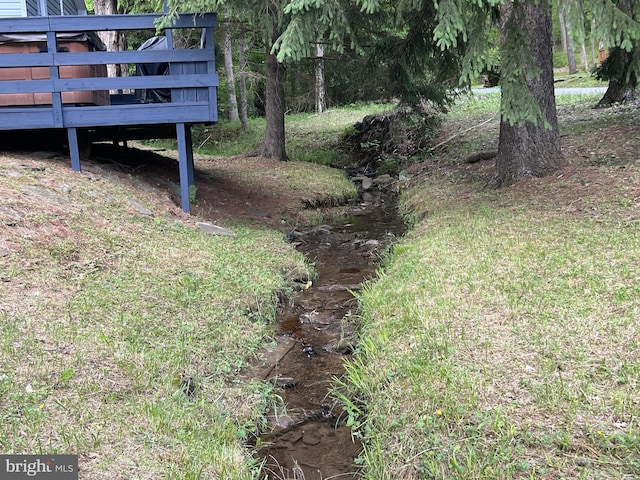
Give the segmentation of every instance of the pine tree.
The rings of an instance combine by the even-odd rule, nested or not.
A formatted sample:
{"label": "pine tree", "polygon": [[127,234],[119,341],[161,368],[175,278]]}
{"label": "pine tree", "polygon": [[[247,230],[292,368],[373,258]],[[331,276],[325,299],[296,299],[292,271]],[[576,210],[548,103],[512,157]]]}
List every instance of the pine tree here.
{"label": "pine tree", "polygon": [[287,3],[286,0],[169,0],[169,13],[166,21],[170,21],[172,15],[181,11],[206,12],[224,8],[228,15],[249,25],[262,36],[265,47],[267,78],[266,99],[266,122],[265,137],[257,153],[266,157],[284,161],[288,159],[286,152],[284,123],[285,109],[285,92],[284,88],[285,74],[285,64],[277,58],[273,43],[279,38],[284,27],[289,18],[284,12]]}
{"label": "pine tree", "polygon": [[607,91],[597,106],[601,107],[634,99],[638,96],[636,90],[640,73],[640,21],[640,0],[620,0],[613,2],[602,0],[593,0],[592,6],[594,17],[600,19],[596,24],[596,33],[602,40],[603,46],[609,50],[609,56],[595,71],[596,78],[610,81]]}

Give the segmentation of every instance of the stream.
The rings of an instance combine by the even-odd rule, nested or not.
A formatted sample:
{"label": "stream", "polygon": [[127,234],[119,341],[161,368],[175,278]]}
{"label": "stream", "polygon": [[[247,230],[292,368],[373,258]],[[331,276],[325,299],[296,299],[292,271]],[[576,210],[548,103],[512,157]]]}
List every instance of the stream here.
{"label": "stream", "polygon": [[334,377],[340,377],[344,371],[343,363],[355,350],[357,339],[357,302],[352,293],[358,291],[362,282],[375,276],[379,255],[405,229],[396,212],[395,202],[384,194],[364,192],[360,201],[351,207],[348,215],[331,225],[322,225],[303,231],[294,231],[290,234],[291,242],[315,264],[318,276],[311,287],[296,294],[290,303],[282,308],[279,314],[276,346],[267,352],[267,359],[261,373],[262,378],[275,384],[283,401],[279,409],[269,412],[267,429],[261,436],[261,447],[258,454],[265,463],[264,470],[270,479],[355,479],[359,470],[354,462],[362,447],[352,434],[340,407],[328,394]]}

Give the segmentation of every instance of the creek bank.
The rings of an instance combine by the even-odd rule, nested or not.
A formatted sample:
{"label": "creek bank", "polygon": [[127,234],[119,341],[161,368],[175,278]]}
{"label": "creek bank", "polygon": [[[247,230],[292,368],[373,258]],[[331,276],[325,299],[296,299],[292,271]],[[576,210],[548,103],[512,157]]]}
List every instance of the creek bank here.
{"label": "creek bank", "polygon": [[395,198],[381,187],[392,183],[385,180],[367,187],[360,199],[348,208],[348,213],[335,222],[290,232],[289,239],[314,264],[318,278],[295,295],[289,303],[280,308],[274,346],[267,351],[257,376],[277,386],[282,403],[268,414],[268,425],[260,438],[261,447],[258,454],[265,462],[265,471],[271,479],[292,478],[321,479],[339,475],[342,480],[359,476],[354,461],[361,449],[358,439],[353,439],[340,405],[329,395],[334,380],[344,373],[344,359],[353,353],[357,344],[357,304],[354,293],[360,290],[363,281],[374,278],[379,257],[403,230],[404,226],[396,214]]}

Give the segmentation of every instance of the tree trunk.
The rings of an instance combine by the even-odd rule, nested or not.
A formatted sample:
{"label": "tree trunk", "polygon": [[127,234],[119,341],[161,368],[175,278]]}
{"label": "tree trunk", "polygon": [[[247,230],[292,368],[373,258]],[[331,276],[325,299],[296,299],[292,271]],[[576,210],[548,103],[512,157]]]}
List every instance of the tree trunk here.
{"label": "tree trunk", "polygon": [[235,88],[235,84],[233,62],[233,56],[231,32],[231,24],[226,17],[222,25],[224,50],[225,77],[227,89],[227,94],[229,106],[229,119],[231,122],[235,122],[239,121],[238,105]]}
{"label": "tree trunk", "polygon": [[590,71],[590,70],[586,47],[584,40],[582,40],[581,45],[581,62],[584,68],[585,73]]}
{"label": "tree trunk", "polygon": [[498,155],[496,159],[496,172],[491,186],[499,187],[510,185],[522,179],[545,176],[559,169],[564,163],[560,147],[558,125],[554,92],[552,48],[552,29],[550,7],[546,7],[544,2],[532,0],[521,2],[514,2],[510,11],[506,9],[508,15],[515,15],[522,32],[526,39],[532,58],[541,71],[540,77],[528,80],[527,87],[549,125],[549,128],[528,121],[511,124],[503,118],[501,121],[499,138]]}
{"label": "tree trunk", "polygon": [[558,0],[558,13],[562,44],[564,50],[567,56],[569,74],[573,74],[577,73],[577,67],[573,43],[571,35],[571,26],[565,15],[565,5],[563,0]]}
{"label": "tree trunk", "polygon": [[[609,85],[603,97],[596,106],[596,108],[605,107],[617,103],[622,103],[635,100],[638,96],[636,89],[638,84],[638,80],[635,73],[630,70],[632,58],[632,54],[619,47],[609,49],[609,55],[604,61],[601,67],[607,71],[605,78],[609,78]],[[617,6],[622,12],[627,14],[634,20],[633,0],[621,0],[617,2]],[[638,48],[636,44],[633,48]]]}
{"label": "tree trunk", "polygon": [[590,64],[588,59],[585,41],[585,21],[584,14],[582,10],[580,10],[580,27],[581,49],[581,63],[583,64],[585,72],[590,72]]}
{"label": "tree trunk", "polygon": [[[95,15],[112,15],[117,14],[117,0],[94,0],[94,9]],[[118,36],[118,31],[112,30],[114,31],[99,31],[98,34],[100,38],[105,45],[108,51],[118,51],[119,43]],[[116,77],[119,69],[116,64],[107,64],[107,75],[110,77]]]}
{"label": "tree trunk", "polygon": [[596,23],[595,19],[591,19],[591,32],[590,36],[591,40],[591,65],[595,65],[598,58],[598,50],[596,47],[596,39],[594,34],[592,33],[595,31],[596,27]]}
{"label": "tree trunk", "polygon": [[[117,31],[115,50],[120,52],[127,51],[128,47],[128,43],[126,33],[121,31]],[[129,76],[129,70],[128,72],[129,64],[115,64],[115,76],[120,77],[125,77]],[[123,13],[122,11],[118,11],[119,15]]]}
{"label": "tree trunk", "polygon": [[605,61],[610,63],[609,70],[617,73],[609,79],[608,87],[602,99],[596,104],[595,108],[607,107],[617,103],[623,103],[632,101],[638,98],[637,89],[637,80],[635,75],[631,74],[628,81],[626,79],[628,74],[630,63],[630,55],[624,50],[616,47],[610,50],[609,56]]}
{"label": "tree trunk", "polygon": [[558,16],[560,32],[560,36],[561,44],[562,48],[565,53],[567,52],[567,38],[566,25],[564,17],[564,11],[563,0],[557,0]]}
{"label": "tree trunk", "polygon": [[324,45],[321,43],[315,43],[315,50],[316,55],[315,64],[315,81],[316,103],[316,113],[320,114],[326,111],[326,90],[324,68]]}
{"label": "tree trunk", "polygon": [[248,128],[247,96],[246,81],[247,62],[245,56],[246,47],[245,38],[245,32],[243,31],[239,39],[239,78],[240,110],[239,114],[241,123],[244,129]]}
{"label": "tree trunk", "polygon": [[[271,52],[271,44],[267,42],[266,51],[266,95],[265,116],[266,122],[265,137],[260,150],[261,155],[268,158],[272,158],[283,161],[288,161],[285,146],[285,66],[277,60],[276,54]],[[278,38],[280,32],[276,32],[273,39]]]}
{"label": "tree trunk", "polygon": [[565,34],[566,34],[567,55],[569,74],[574,74],[578,72],[575,54],[573,41],[571,35],[571,25],[570,21],[566,20]]}

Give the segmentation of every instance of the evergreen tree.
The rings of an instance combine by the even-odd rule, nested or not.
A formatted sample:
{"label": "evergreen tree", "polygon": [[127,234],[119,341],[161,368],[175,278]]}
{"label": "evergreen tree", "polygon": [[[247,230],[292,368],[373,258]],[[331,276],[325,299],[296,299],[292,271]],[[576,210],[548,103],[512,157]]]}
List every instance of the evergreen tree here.
{"label": "evergreen tree", "polygon": [[563,160],[560,149],[553,83],[552,33],[551,28],[551,3],[546,0],[515,0],[503,2],[496,0],[475,1],[459,0],[442,0],[438,5],[438,25],[434,33],[443,49],[457,48],[461,52],[463,71],[461,81],[465,83],[478,76],[482,70],[490,66],[490,44],[492,27],[497,24],[500,28],[499,53],[500,57],[501,117],[498,153],[494,178],[491,183],[497,187],[511,184],[523,178],[546,175],[562,166]]}
{"label": "evergreen tree", "polygon": [[[394,12],[398,22],[407,24],[403,41],[396,43],[393,59],[400,68],[396,68],[398,83],[410,84],[410,71],[425,73],[432,68],[437,72],[433,78],[440,79],[435,88],[456,84],[465,87],[491,64],[491,35],[498,22],[501,28],[500,50],[501,68],[501,132],[494,184],[498,186],[507,185],[525,177],[546,175],[562,165],[553,88],[551,17],[551,5],[548,0],[514,0],[501,5],[503,0],[397,0]],[[336,2],[329,0],[294,0],[286,7],[293,17],[278,44],[281,57],[300,55],[309,41],[307,31],[311,18],[330,19],[331,6]],[[357,4],[366,12],[378,11],[393,4],[372,0],[360,0]],[[332,38],[343,38],[346,32],[338,30]],[[350,27],[349,21],[339,23]]]}
{"label": "evergreen tree", "polygon": [[601,39],[605,48],[609,49],[609,57],[594,72],[596,78],[610,81],[607,91],[597,106],[601,107],[610,105],[614,103],[632,100],[638,96],[636,90],[640,73],[640,52],[638,48],[640,41],[640,0],[620,0],[613,2],[602,0],[594,0],[591,5],[595,18],[601,19],[596,23],[596,32]]}
{"label": "evergreen tree", "polygon": [[287,160],[284,123],[285,107],[285,64],[278,60],[274,48],[274,43],[279,37],[289,17],[284,12],[287,0],[169,0],[169,13],[167,17],[168,23],[176,13],[188,11],[198,12],[215,11],[223,7],[228,15],[249,25],[262,36],[265,46],[267,79],[265,112],[266,118],[265,137],[257,153],[266,157],[281,160]]}

